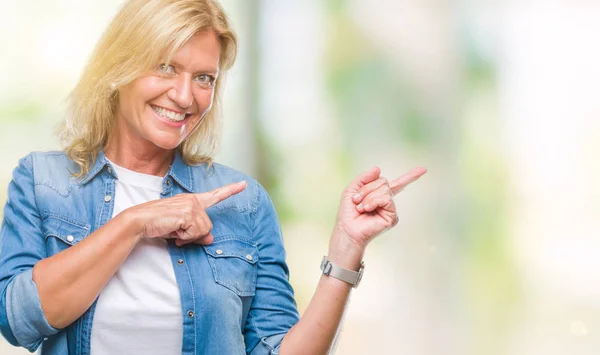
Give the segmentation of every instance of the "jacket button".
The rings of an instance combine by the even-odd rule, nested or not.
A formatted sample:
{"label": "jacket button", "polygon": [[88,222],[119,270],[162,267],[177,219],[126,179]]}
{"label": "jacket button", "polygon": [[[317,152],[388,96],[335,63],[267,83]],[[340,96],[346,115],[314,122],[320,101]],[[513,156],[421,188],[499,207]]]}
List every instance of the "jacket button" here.
{"label": "jacket button", "polygon": [[109,165],[107,168],[108,173],[112,174],[112,169]]}
{"label": "jacket button", "polygon": [[223,254],[223,251],[220,249],[218,249],[214,252],[217,252],[215,253],[219,255]]}
{"label": "jacket button", "polygon": [[183,265],[184,264],[184,260],[182,259],[178,259],[177,262],[179,265]]}
{"label": "jacket button", "polygon": [[253,259],[252,255],[248,254],[247,253],[246,258],[247,260],[252,261]]}
{"label": "jacket button", "polygon": [[171,185],[171,183],[170,179],[167,179],[166,181],[166,185],[169,186]]}
{"label": "jacket button", "polygon": [[74,237],[72,235],[68,235],[66,238],[66,239],[68,242],[72,242],[74,241]]}
{"label": "jacket button", "polygon": [[194,312],[190,310],[190,311],[187,312],[187,314],[189,318],[193,318],[194,316]]}
{"label": "jacket button", "polygon": [[112,198],[110,195],[106,195],[104,198],[105,203],[106,202],[110,202]]}

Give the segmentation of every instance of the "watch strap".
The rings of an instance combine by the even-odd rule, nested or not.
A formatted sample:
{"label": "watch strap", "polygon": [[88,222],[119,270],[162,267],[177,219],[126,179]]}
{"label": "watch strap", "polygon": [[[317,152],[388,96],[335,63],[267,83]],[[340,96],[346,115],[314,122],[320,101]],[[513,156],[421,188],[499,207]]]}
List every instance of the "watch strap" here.
{"label": "watch strap", "polygon": [[345,282],[351,285],[355,288],[360,284],[364,270],[364,262],[361,262],[360,267],[358,271],[349,270],[333,263],[327,259],[327,256],[324,256],[321,263],[321,269],[325,275],[330,276]]}

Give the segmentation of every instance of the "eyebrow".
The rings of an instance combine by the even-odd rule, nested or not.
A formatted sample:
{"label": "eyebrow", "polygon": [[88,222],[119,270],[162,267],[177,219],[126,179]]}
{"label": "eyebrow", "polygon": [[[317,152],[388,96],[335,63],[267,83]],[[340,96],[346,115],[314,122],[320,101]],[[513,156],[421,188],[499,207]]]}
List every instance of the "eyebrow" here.
{"label": "eyebrow", "polygon": [[[199,74],[206,74],[204,73],[212,74],[216,74],[219,72],[218,68],[211,67],[211,68],[204,69],[198,70],[193,73],[194,75]],[[178,69],[182,68],[184,66],[172,58],[169,64],[170,64],[174,66]]]}

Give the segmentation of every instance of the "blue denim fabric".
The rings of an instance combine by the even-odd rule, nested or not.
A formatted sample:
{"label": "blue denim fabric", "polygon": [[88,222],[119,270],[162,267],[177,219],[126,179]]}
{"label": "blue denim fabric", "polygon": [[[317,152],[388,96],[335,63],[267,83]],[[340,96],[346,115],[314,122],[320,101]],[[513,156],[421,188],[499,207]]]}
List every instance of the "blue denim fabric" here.
{"label": "blue denim fabric", "polygon": [[[282,339],[299,318],[289,278],[279,223],[273,204],[262,186],[247,176],[219,164],[192,166],[185,165],[178,153],[171,168],[163,180],[162,199],[181,193],[205,192],[227,184],[245,179],[249,183],[245,191],[209,208],[207,212],[213,224],[214,243],[208,246],[190,245],[179,248],[169,241],[169,251],[180,291],[183,317],[183,339],[182,354],[245,354],[258,355],[277,354]],[[90,343],[95,304],[81,317],[65,329],[56,329],[49,325],[42,310],[36,285],[32,279],[32,267],[39,261],[77,244],[108,221],[112,217],[116,176],[102,152],[85,179],[75,179],[69,174],[77,168],[63,152],[31,153],[20,161],[9,187],[0,236],[0,332],[12,345],[24,347],[32,352],[39,348],[42,355],[90,355]]]}

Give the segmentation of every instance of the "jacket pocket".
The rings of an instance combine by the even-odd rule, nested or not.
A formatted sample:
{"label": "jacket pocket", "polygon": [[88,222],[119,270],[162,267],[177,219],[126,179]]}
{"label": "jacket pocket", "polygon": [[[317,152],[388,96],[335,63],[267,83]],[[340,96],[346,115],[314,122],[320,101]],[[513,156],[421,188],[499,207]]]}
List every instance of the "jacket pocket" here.
{"label": "jacket pocket", "polygon": [[216,236],[214,241],[211,245],[203,246],[208,258],[209,263],[213,272],[215,282],[229,289],[240,296],[251,296],[255,295],[257,272],[258,250],[257,245],[238,237],[232,236],[217,238]]}
{"label": "jacket pocket", "polygon": [[49,256],[57,253],[69,247],[78,243],[86,237],[90,232],[90,225],[66,218],[55,216],[48,216],[42,223],[42,229],[45,238]]}

